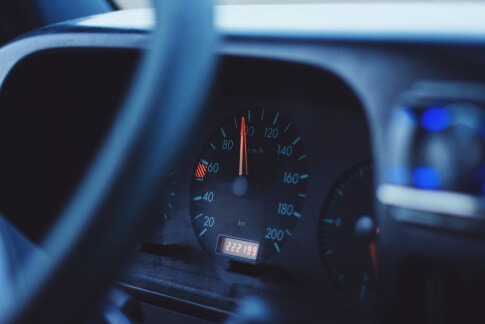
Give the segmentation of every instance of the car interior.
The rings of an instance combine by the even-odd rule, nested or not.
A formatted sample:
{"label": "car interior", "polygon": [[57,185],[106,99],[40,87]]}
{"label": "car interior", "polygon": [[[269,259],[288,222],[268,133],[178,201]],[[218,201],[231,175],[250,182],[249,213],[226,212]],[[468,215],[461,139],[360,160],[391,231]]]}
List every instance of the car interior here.
{"label": "car interior", "polygon": [[70,0],[0,0],[0,323],[484,323],[485,317],[485,3],[479,1],[263,0]]}

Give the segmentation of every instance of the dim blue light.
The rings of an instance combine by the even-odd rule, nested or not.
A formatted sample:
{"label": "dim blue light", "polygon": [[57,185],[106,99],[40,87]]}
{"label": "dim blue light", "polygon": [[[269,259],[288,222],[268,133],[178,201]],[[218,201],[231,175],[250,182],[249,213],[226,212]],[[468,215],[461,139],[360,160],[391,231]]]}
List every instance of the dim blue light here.
{"label": "dim blue light", "polygon": [[410,126],[414,126],[416,123],[416,119],[414,113],[408,108],[401,108],[396,111],[394,115],[395,121],[397,124],[401,124]]}
{"label": "dim blue light", "polygon": [[423,166],[416,168],[413,172],[413,181],[416,186],[423,189],[436,189],[440,188],[441,184],[442,184],[441,177],[437,170],[430,167]]}
{"label": "dim blue light", "polygon": [[450,125],[451,119],[450,113],[447,109],[443,108],[430,108],[424,112],[421,116],[421,123],[424,128],[429,131],[440,131],[446,129]]}
{"label": "dim blue light", "polygon": [[392,166],[394,167],[389,167],[386,171],[386,180],[390,183],[400,185],[404,185],[408,183],[410,179],[410,173],[408,168],[401,166]]}

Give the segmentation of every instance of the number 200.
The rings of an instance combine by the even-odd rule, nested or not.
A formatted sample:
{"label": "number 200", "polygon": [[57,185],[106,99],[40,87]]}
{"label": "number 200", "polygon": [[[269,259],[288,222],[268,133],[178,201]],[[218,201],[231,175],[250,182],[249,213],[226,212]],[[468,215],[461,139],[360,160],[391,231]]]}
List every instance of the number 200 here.
{"label": "number 200", "polygon": [[267,227],[266,230],[267,234],[266,232],[265,238],[268,239],[273,240],[282,241],[284,237],[284,231],[273,228]]}

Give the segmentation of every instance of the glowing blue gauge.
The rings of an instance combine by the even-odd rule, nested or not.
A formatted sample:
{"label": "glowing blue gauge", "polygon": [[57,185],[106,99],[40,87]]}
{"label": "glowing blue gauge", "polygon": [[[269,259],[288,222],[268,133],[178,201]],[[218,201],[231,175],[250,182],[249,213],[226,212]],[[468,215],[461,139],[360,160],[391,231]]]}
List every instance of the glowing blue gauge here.
{"label": "glowing blue gauge", "polygon": [[217,127],[202,150],[195,164],[190,193],[190,214],[195,235],[201,246],[210,257],[218,263],[223,265],[231,260],[254,263],[263,262],[275,255],[284,253],[284,247],[293,235],[297,224],[305,214],[303,210],[308,180],[312,178],[308,173],[306,164],[307,158],[303,145],[304,139],[297,133],[296,128],[282,113],[265,108],[256,108],[242,111],[230,117]]}
{"label": "glowing blue gauge", "polygon": [[449,110],[445,108],[429,108],[422,114],[420,119],[422,127],[429,131],[440,131],[445,129],[449,127],[451,120],[451,116]]}
{"label": "glowing blue gauge", "polygon": [[416,187],[424,189],[432,190],[440,188],[442,184],[442,180],[440,175],[438,171],[431,167],[426,166],[422,166],[417,168],[413,172],[413,181]]}

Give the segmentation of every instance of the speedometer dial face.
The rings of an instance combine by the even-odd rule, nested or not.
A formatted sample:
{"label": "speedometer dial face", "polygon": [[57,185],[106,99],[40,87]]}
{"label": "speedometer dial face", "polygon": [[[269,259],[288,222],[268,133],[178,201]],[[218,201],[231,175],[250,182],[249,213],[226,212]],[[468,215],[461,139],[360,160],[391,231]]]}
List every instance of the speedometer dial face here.
{"label": "speedometer dial face", "polygon": [[229,118],[216,129],[202,150],[195,166],[190,193],[190,210],[194,232],[204,250],[217,262],[221,264],[230,259],[251,262],[262,262],[276,254],[281,253],[283,248],[292,235],[299,220],[304,216],[302,211],[305,197],[308,177],[303,141],[290,121],[279,112],[268,109],[258,108],[243,111]]}

